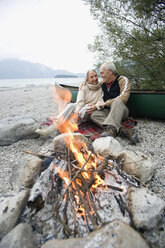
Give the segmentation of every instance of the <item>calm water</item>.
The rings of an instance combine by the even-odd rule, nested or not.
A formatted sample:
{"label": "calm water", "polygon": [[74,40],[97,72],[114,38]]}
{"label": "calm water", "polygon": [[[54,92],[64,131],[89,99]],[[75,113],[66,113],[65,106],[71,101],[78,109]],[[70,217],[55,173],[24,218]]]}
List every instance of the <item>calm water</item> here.
{"label": "calm water", "polygon": [[84,78],[42,78],[40,79],[0,79],[0,91],[5,90],[16,88],[32,87],[41,86],[54,85],[56,81],[58,83],[63,83],[68,85],[79,86],[80,83],[84,81]]}

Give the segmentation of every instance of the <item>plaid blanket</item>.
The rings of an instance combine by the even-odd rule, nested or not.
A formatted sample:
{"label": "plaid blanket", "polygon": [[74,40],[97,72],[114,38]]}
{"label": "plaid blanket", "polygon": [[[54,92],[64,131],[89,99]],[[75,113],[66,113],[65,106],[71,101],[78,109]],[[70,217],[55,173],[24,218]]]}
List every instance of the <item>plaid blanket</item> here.
{"label": "plaid blanket", "polygon": [[[85,136],[89,137],[93,140],[94,140],[100,137],[100,136],[103,131],[103,129],[99,126],[96,124],[92,122],[86,122],[79,125],[79,130],[75,132],[78,132],[85,135]],[[137,125],[137,121],[131,118],[129,118],[126,120],[121,122],[121,124],[123,127],[132,128]],[[52,120],[48,117],[45,122],[41,123],[41,125],[47,125],[49,126],[53,124]]]}
{"label": "plaid blanket", "polygon": [[[81,133],[88,137],[89,137],[93,140],[94,140],[100,137],[101,133],[103,132],[103,128],[102,128],[96,124],[92,122],[86,122],[88,123],[84,123],[80,125],[79,126],[79,130],[77,132]],[[133,118],[130,118],[124,121],[123,120],[121,124],[123,127],[132,128],[137,125],[137,121],[132,119]]]}

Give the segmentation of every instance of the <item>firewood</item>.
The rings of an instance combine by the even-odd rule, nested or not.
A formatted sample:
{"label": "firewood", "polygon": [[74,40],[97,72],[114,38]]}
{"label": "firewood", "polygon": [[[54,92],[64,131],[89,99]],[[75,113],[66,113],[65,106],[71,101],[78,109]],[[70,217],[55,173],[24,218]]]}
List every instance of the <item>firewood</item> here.
{"label": "firewood", "polygon": [[94,218],[90,213],[90,211],[86,203],[86,202],[83,197],[81,193],[78,185],[75,179],[74,183],[75,181],[75,185],[79,196],[83,206],[85,210],[88,214],[88,216],[90,219],[94,228],[94,230],[98,229],[98,224],[97,226],[96,222]]}
{"label": "firewood", "polygon": [[[98,167],[95,171],[95,173],[99,175],[100,177],[103,173],[103,172],[107,166],[108,165],[108,161],[106,160],[104,160]],[[87,180],[86,181],[86,186],[90,189],[93,184],[95,183],[96,179],[94,176],[94,173],[92,173],[90,178]],[[84,185],[81,189],[84,193],[86,192],[86,188]]]}

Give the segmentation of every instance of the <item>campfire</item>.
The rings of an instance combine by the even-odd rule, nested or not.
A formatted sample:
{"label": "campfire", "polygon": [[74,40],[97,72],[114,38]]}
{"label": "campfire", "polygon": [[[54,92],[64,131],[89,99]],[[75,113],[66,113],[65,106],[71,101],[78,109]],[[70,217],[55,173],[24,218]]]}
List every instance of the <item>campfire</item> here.
{"label": "campfire", "polygon": [[62,239],[72,237],[82,237],[88,233],[99,228],[103,225],[112,221],[114,217],[122,219],[129,224],[130,220],[125,201],[125,197],[128,187],[131,185],[138,187],[138,184],[135,179],[122,172],[116,162],[110,159],[102,157],[87,149],[86,145],[82,142],[78,143],[78,147],[74,145],[74,135],[70,134],[66,142],[66,148],[62,154],[60,150],[52,154],[53,160],[47,169],[43,171],[40,177],[32,188],[26,209],[21,218],[26,219],[42,237],[40,242],[44,242],[49,239],[54,238]]}
{"label": "campfire", "polygon": [[62,239],[72,237],[81,237],[92,231],[97,229],[103,225],[110,222],[114,217],[122,219],[129,224],[130,220],[125,201],[125,196],[129,185],[138,186],[137,181],[123,172],[115,161],[109,158],[105,158],[92,152],[84,141],[77,141],[77,136],[73,134],[78,128],[75,115],[73,113],[69,120],[63,120],[61,125],[54,120],[54,124],[61,133],[65,143],[64,149],[59,151],[54,151],[48,160],[50,164],[47,169],[43,171],[41,175],[33,187],[31,191],[27,206],[21,218],[32,224],[32,225],[40,237],[40,242],[42,243],[49,239],[54,238]]}

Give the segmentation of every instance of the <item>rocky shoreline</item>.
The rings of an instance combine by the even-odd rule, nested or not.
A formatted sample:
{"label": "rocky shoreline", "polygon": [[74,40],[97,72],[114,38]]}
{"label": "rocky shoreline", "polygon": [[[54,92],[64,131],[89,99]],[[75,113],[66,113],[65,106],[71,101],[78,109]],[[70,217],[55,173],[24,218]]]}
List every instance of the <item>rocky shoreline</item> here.
{"label": "rocky shoreline", "polygon": [[[121,137],[117,137],[117,139],[123,148],[134,152],[139,151],[145,154],[152,159],[152,161],[156,167],[156,172],[152,180],[147,183],[147,187],[161,198],[165,200],[165,185],[164,181],[165,175],[165,135],[164,137],[165,129],[165,122],[160,120],[155,120],[140,118],[137,119],[137,126],[139,138],[139,141],[136,146],[130,144],[128,140],[122,139]],[[19,89],[7,91],[0,91],[0,102],[1,110],[0,114],[1,120],[18,116],[30,116],[36,120],[39,124],[44,121],[48,117],[54,117],[57,113],[57,106],[53,99],[53,88],[42,86],[43,87],[38,87]],[[52,139],[36,138],[38,139],[29,139],[21,140],[9,146],[0,147],[0,192],[1,196],[11,190],[10,180],[12,169],[18,167],[20,160],[26,160],[32,157],[23,151],[27,150],[35,152],[43,153],[53,149],[53,144]],[[151,242],[157,247],[162,247],[163,241],[165,244],[165,225],[162,220],[162,225],[160,230],[152,230],[146,233],[146,238],[150,237]],[[164,215],[162,219],[164,221]],[[159,240],[159,244],[156,242]]]}

